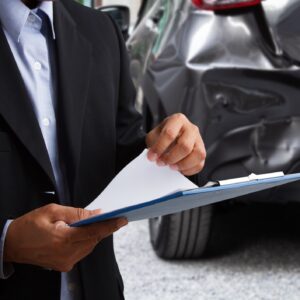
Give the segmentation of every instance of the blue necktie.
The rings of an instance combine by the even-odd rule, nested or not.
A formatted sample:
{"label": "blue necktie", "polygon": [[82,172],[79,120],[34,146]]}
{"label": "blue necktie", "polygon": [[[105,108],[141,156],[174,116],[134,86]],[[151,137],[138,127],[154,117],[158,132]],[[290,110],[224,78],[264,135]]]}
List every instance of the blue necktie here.
{"label": "blue necktie", "polygon": [[[51,66],[52,72],[52,74],[57,74],[57,66],[56,53],[55,40],[53,36],[52,27],[51,21],[46,13],[40,9],[38,9],[36,13],[41,19],[42,21],[42,25],[40,31],[42,33],[46,40],[48,49],[49,57],[49,62]],[[52,79],[53,81],[53,86],[55,93],[56,91],[56,79],[54,75]]]}

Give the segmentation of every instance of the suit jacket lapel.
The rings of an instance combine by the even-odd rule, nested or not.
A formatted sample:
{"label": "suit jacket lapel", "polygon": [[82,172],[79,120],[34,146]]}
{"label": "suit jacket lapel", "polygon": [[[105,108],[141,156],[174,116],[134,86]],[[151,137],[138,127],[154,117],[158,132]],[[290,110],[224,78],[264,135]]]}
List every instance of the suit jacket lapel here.
{"label": "suit jacket lapel", "polygon": [[58,58],[58,106],[60,141],[61,147],[64,151],[63,157],[67,166],[67,172],[71,199],[75,199],[76,195],[76,177],[78,173],[78,169],[80,157],[81,141],[83,123],[88,90],[89,81],[91,66],[91,61],[92,47],[89,41],[86,40],[79,31],[74,21],[66,9],[60,1],[54,2],[54,21],[55,27]]}
{"label": "suit jacket lapel", "polygon": [[55,187],[55,181],[51,165],[46,147],[42,135],[39,125],[34,112],[24,83],[16,63],[14,59],[4,33],[0,24],[0,93],[0,113],[19,139],[46,173]]}

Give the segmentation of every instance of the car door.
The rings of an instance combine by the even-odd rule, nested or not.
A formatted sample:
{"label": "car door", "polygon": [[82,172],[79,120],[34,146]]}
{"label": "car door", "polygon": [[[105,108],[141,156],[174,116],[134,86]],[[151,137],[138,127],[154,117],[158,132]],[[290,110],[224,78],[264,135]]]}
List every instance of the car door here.
{"label": "car door", "polygon": [[130,58],[130,65],[132,76],[134,82],[136,87],[139,87],[141,84],[141,80],[147,66],[147,61],[153,56],[155,49],[156,43],[158,42],[161,35],[164,31],[164,25],[165,15],[166,9],[170,1],[168,0],[145,0],[142,4],[139,14],[137,24],[131,36],[127,42],[128,49]]}

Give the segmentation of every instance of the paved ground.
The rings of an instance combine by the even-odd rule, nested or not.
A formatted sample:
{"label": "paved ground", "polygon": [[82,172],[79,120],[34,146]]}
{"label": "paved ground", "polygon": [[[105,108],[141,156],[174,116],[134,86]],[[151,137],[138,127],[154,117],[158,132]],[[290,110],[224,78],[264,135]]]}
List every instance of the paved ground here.
{"label": "paved ground", "polygon": [[212,257],[196,261],[162,261],[156,257],[150,245],[147,222],[136,222],[121,230],[115,237],[116,252],[126,288],[126,300],[150,300],[154,299],[173,300],[204,300],[208,299],[218,300],[281,299],[296,300],[300,299],[300,206],[253,205],[247,206],[240,205],[220,209],[214,229],[215,252]]}

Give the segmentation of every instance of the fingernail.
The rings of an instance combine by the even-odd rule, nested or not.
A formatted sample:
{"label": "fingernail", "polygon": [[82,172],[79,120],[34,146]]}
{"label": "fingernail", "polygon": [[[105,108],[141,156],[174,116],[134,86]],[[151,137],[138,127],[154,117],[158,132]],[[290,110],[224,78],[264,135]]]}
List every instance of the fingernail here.
{"label": "fingernail", "polygon": [[156,164],[157,162],[157,165],[163,167],[161,166],[166,166],[166,162],[165,164],[162,160],[157,160]]}
{"label": "fingernail", "polygon": [[97,215],[101,214],[101,209],[94,209],[96,210],[92,210],[91,212],[93,215]]}
{"label": "fingernail", "polygon": [[170,165],[170,168],[173,170],[178,171],[179,169],[177,165]]}
{"label": "fingernail", "polygon": [[126,218],[122,218],[117,221],[117,226],[120,228],[127,225],[128,224],[128,220]]}
{"label": "fingernail", "polygon": [[156,161],[158,157],[156,153],[155,153],[151,150],[149,150],[148,153],[148,159],[151,161]]}

